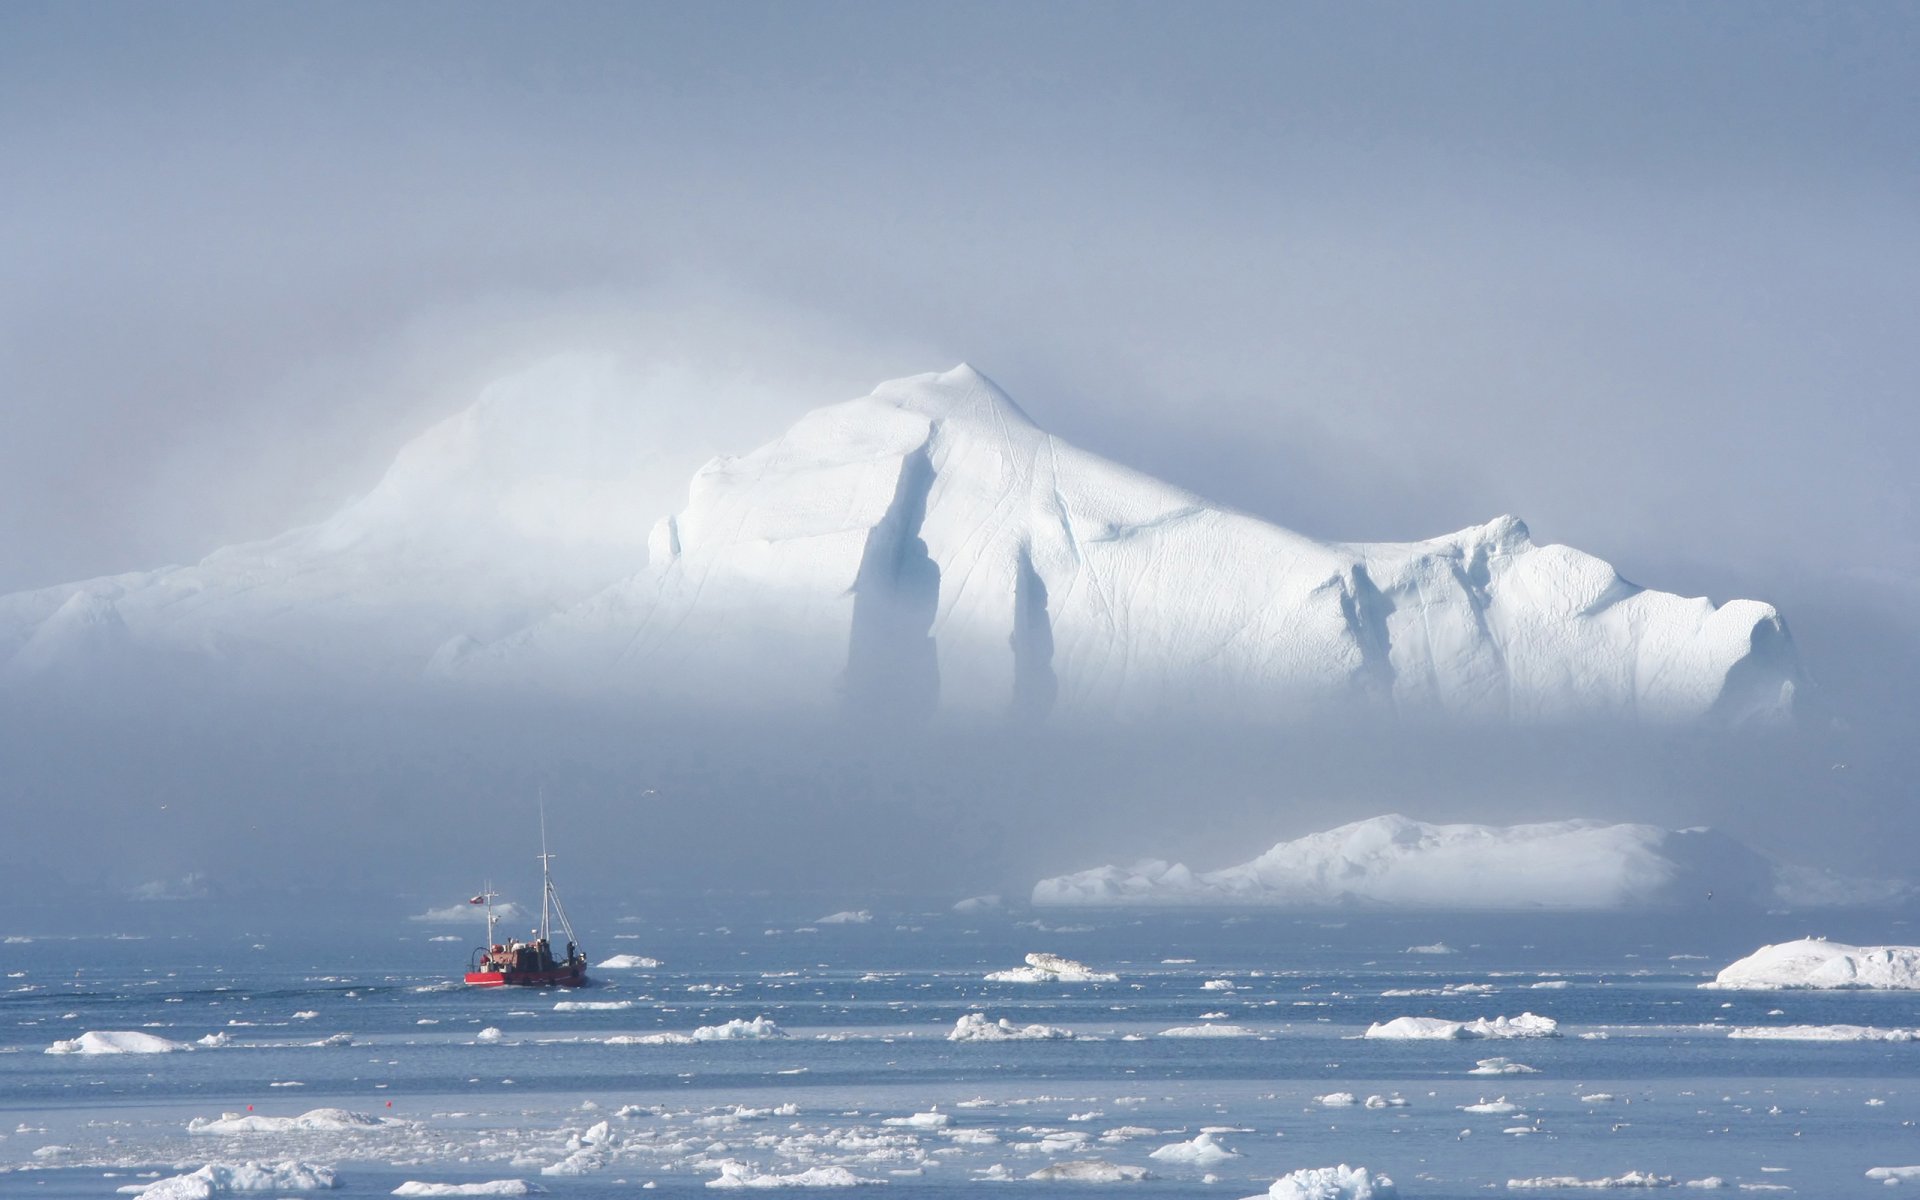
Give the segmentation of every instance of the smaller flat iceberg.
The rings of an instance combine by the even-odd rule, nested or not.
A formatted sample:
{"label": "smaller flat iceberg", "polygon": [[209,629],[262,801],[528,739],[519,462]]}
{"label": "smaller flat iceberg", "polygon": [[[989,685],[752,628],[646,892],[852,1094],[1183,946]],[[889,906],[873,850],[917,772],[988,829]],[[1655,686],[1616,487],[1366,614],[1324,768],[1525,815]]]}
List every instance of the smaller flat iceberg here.
{"label": "smaller flat iceberg", "polygon": [[542,1188],[523,1180],[494,1180],[490,1181],[459,1183],[442,1183],[411,1181],[404,1182],[392,1191],[391,1195],[407,1197],[480,1197],[523,1196],[544,1192]]}
{"label": "smaller flat iceberg", "polygon": [[1884,1028],[1845,1024],[1815,1026],[1809,1025],[1738,1027],[1729,1030],[1727,1036],[1732,1039],[1753,1040],[1831,1042],[1907,1042],[1920,1041],[1920,1029]]}
{"label": "smaller flat iceberg", "polygon": [[280,1134],[300,1132],[351,1132],[402,1124],[399,1120],[330,1107],[310,1110],[296,1116],[273,1116],[227,1112],[218,1118],[193,1118],[186,1129],[190,1135]]}
{"label": "smaller flat iceberg", "polygon": [[56,1041],[45,1050],[46,1054],[112,1055],[135,1054],[157,1054],[190,1051],[192,1045],[137,1031],[88,1031],[75,1039]]}
{"label": "smaller flat iceberg", "polygon": [[1721,970],[1713,981],[1701,987],[1725,989],[1859,989],[1908,990],[1920,989],[1920,946],[1858,946],[1812,938],[1765,946]]}
{"label": "smaller flat iceberg", "polygon": [[1051,953],[1035,952],[1025,956],[1026,966],[989,973],[983,978],[990,982],[1046,983],[1051,982],[1112,982],[1118,979],[1117,974],[1096,971],[1084,964]]}
{"label": "smaller flat iceberg", "polygon": [[1363,1036],[1368,1039],[1387,1040],[1458,1040],[1536,1038],[1559,1037],[1558,1024],[1553,1019],[1526,1012],[1516,1017],[1499,1016],[1468,1021],[1451,1021],[1437,1018],[1405,1016],[1370,1026]]}
{"label": "smaller flat iceberg", "polygon": [[994,1022],[981,1013],[968,1013],[959,1017],[947,1040],[958,1042],[982,1041],[989,1042],[1047,1040],[1071,1040],[1074,1033],[1062,1028],[1038,1023],[1019,1025],[1004,1017]]}
{"label": "smaller flat iceberg", "polygon": [[209,1163],[190,1173],[160,1179],[145,1185],[134,1185],[120,1190],[141,1200],[209,1200],[213,1197],[235,1193],[277,1193],[331,1189],[338,1185],[331,1168],[295,1161],[271,1162],[246,1161],[238,1163]]}
{"label": "smaller flat iceberg", "polygon": [[839,1166],[812,1167],[801,1171],[784,1174],[760,1171],[751,1165],[737,1160],[723,1159],[712,1165],[720,1171],[719,1177],[706,1182],[705,1187],[721,1189],[746,1188],[754,1189],[843,1187],[879,1184],[881,1180],[858,1177],[846,1168]]}

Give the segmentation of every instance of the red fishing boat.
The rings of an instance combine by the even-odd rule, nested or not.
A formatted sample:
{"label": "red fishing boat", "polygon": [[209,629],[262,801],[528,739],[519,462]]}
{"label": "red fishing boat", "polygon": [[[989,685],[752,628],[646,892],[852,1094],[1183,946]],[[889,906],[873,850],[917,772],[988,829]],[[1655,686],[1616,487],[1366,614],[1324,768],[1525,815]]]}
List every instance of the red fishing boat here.
{"label": "red fishing boat", "polygon": [[[473,952],[465,978],[466,984],[478,987],[522,986],[551,987],[576,987],[587,983],[586,959],[576,943],[575,934],[551,880],[550,865],[552,855],[547,852],[543,818],[542,823],[542,852],[543,894],[540,924],[525,941],[499,939],[495,934],[499,916],[492,905],[497,896],[489,885],[469,903],[486,905],[487,944]],[[553,924],[555,916],[566,939],[564,956],[555,955],[552,945]]]}

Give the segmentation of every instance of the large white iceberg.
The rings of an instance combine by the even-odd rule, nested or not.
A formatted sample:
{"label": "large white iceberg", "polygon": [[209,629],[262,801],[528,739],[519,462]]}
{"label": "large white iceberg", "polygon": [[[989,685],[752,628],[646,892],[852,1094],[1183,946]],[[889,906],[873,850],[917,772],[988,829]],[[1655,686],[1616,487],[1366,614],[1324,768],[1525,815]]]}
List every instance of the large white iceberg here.
{"label": "large white iceberg", "polygon": [[47,1054],[108,1055],[134,1054],[156,1054],[188,1051],[192,1049],[189,1044],[138,1031],[87,1031],[77,1038],[57,1041],[46,1049]]}
{"label": "large white iceberg", "polygon": [[1787,712],[1800,675],[1780,616],[1763,602],[1691,599],[1634,586],[1601,560],[1564,546],[1538,545],[1512,516],[1421,542],[1341,544],[1305,537],[1074,448],[1039,427],[997,386],[969,366],[885,383],[867,397],[813,411],[757,451],[712,460],[694,475],[681,511],[664,516],[673,468],[655,449],[661,416],[699,404],[682,379],[657,380],[644,395],[608,395],[588,363],[496,384],[475,405],[409,443],[371,493],[318,524],[216,552],[197,563],[0,596],[0,678],[25,688],[117,670],[173,680],[196,669],[221,680],[294,687],[298,680],[460,679],[463,688],[786,708],[830,703],[903,715],[1088,719],[1188,715],[1260,723],[1362,711],[1498,722],[1755,720]]}
{"label": "large white iceberg", "polygon": [[1313,1168],[1294,1171],[1276,1181],[1262,1197],[1252,1197],[1247,1200],[1397,1200],[1398,1193],[1390,1178],[1370,1172],[1366,1167],[1356,1168],[1341,1164],[1335,1167]]}
{"label": "large white iceberg", "polygon": [[238,1163],[209,1163],[190,1173],[164,1178],[143,1186],[121,1189],[141,1200],[209,1200],[213,1197],[233,1193],[280,1192],[330,1189],[337,1186],[336,1176],[331,1168],[297,1161],[267,1162],[246,1161]]}
{"label": "large white iceberg", "polygon": [[1045,983],[1050,982],[1112,982],[1118,979],[1116,974],[1097,971],[1082,963],[1046,952],[1035,952],[1025,955],[1026,966],[992,972],[983,977],[990,982]]}
{"label": "large white iceberg", "polygon": [[1713,981],[1702,987],[1729,989],[1920,989],[1920,946],[1857,946],[1813,938],[1765,946],[1721,970]]}
{"label": "large white iceberg", "polygon": [[1432,824],[1391,813],[1281,843],[1248,862],[1207,872],[1152,859],[1128,867],[1106,866],[1041,880],[1032,891],[1036,906],[1239,906],[1314,907],[1335,905],[1462,910],[1560,909],[1605,910],[1660,907],[1703,902],[1716,894],[1723,903],[1770,903],[1783,899],[1783,878],[1772,861],[1722,833],[1706,829],[1669,830],[1649,825],[1576,820],[1514,825]]}

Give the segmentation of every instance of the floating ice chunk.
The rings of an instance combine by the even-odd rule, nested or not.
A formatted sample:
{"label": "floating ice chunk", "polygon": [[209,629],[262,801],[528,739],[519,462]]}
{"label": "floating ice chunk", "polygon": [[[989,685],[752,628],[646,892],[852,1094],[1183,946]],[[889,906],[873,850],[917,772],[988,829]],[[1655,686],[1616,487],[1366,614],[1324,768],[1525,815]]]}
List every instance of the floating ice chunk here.
{"label": "floating ice chunk", "polygon": [[1357,1097],[1353,1093],[1347,1092],[1334,1092],[1315,1097],[1315,1102],[1324,1107],[1341,1107],[1352,1106],[1358,1103]]}
{"label": "floating ice chunk", "polygon": [[952,905],[952,911],[959,913],[972,913],[995,910],[1002,907],[1002,897],[998,894],[985,894],[963,899]]}
{"label": "floating ice chunk", "polygon": [[1159,1161],[1199,1166],[1210,1166],[1242,1155],[1238,1152],[1219,1144],[1210,1132],[1201,1132],[1190,1140],[1161,1146],[1150,1153],[1149,1157]]}
{"label": "floating ice chunk", "polygon": [[1523,1074],[1538,1073],[1538,1069],[1503,1057],[1495,1057],[1478,1060],[1476,1066],[1465,1073],[1470,1075],[1491,1076],[1503,1076]]}
{"label": "floating ice chunk", "polygon": [[554,1003],[553,1010],[557,1012],[586,1011],[614,1011],[630,1009],[635,1002],[631,1000],[605,1001],[588,1001],[562,1000]]}
{"label": "floating ice chunk", "polygon": [[231,1044],[231,1036],[224,1031],[218,1031],[204,1036],[196,1040],[196,1045],[205,1048],[222,1048]]}
{"label": "floating ice chunk", "polygon": [[872,922],[874,918],[873,913],[868,910],[852,910],[838,912],[815,919],[814,924],[819,925],[844,924],[866,924]]}
{"label": "floating ice chunk", "polygon": [[341,1032],[313,1042],[305,1043],[307,1047],[332,1048],[348,1047],[352,1045],[352,1034]]}
{"label": "floating ice chunk", "polygon": [[1198,1025],[1173,1027],[1160,1032],[1159,1036],[1173,1038],[1233,1038],[1258,1036],[1256,1031],[1239,1025],[1206,1023]]}
{"label": "floating ice chunk", "polygon": [[1458,953],[1457,950],[1444,942],[1436,942],[1431,944],[1412,946],[1408,947],[1405,952],[1409,954],[1432,955],[1450,955]]}
{"label": "floating ice chunk", "polygon": [[1821,1026],[1803,1025],[1765,1027],[1738,1027],[1730,1029],[1727,1036],[1733,1039],[1799,1041],[1864,1042],[1909,1042],[1920,1040],[1920,1030],[1838,1024]]}
{"label": "floating ice chunk", "polygon": [[1572,1189],[1632,1189],[1663,1188],[1675,1186],[1674,1178],[1635,1171],[1631,1171],[1619,1176],[1585,1179],[1573,1176],[1536,1177],[1521,1179],[1508,1179],[1506,1186],[1510,1189],[1521,1190]]}
{"label": "floating ice chunk", "polygon": [[141,1200],[208,1200],[212,1197],[229,1193],[300,1191],[330,1189],[337,1186],[334,1172],[329,1168],[297,1161],[267,1162],[246,1161],[238,1163],[209,1163],[193,1172],[157,1180],[131,1193]]}
{"label": "floating ice chunk", "polygon": [[1365,1102],[1365,1107],[1369,1109],[1382,1109],[1390,1107],[1407,1107],[1409,1102],[1397,1093],[1390,1096],[1376,1094],[1368,1096]]}
{"label": "floating ice chunk", "polygon": [[1027,966],[990,973],[984,978],[991,982],[1043,983],[1048,982],[1113,982],[1119,977],[1115,974],[1095,971],[1084,964],[1050,953],[1036,952],[1026,955]]}
{"label": "floating ice chunk", "polygon": [[311,1020],[317,1018],[319,1014],[316,1010],[301,1010],[291,1014],[291,1019],[296,1020]]}
{"label": "floating ice chunk", "polygon": [[1920,1181],[1920,1165],[1915,1166],[1885,1167],[1870,1168],[1865,1173],[1866,1177],[1891,1185],[1895,1185],[1908,1181]]}
{"label": "floating ice chunk", "polygon": [[1234,991],[1236,986],[1230,979],[1213,979],[1205,981],[1202,985],[1202,990],[1215,991]]}
{"label": "floating ice chunk", "polygon": [[523,1180],[495,1180],[482,1182],[452,1183],[440,1183],[409,1181],[403,1183],[392,1191],[391,1195],[409,1197],[517,1196],[521,1196],[543,1192],[542,1188]]}
{"label": "floating ice chunk", "polygon": [[942,1129],[951,1124],[951,1115],[935,1111],[916,1113],[909,1116],[887,1118],[882,1121],[883,1126],[923,1129]]}
{"label": "floating ice chunk", "polygon": [[1510,1115],[1519,1111],[1519,1106],[1508,1101],[1504,1096],[1492,1102],[1483,1100],[1474,1104],[1459,1106],[1460,1110],[1468,1113],[1482,1115]]}
{"label": "floating ice chunk", "polygon": [[1150,1172],[1139,1166],[1115,1164],[1100,1160],[1076,1160],[1051,1164],[1025,1176],[1027,1180],[1090,1183],[1138,1182],[1153,1178]]}
{"label": "floating ice chunk", "polygon": [[1004,1017],[995,1023],[979,1012],[961,1015],[947,1039],[954,1042],[966,1041],[1064,1040],[1074,1038],[1073,1033],[1063,1028],[1040,1024],[1017,1025]]}
{"label": "floating ice chunk", "polygon": [[619,970],[632,969],[656,969],[662,965],[661,961],[647,956],[619,954],[603,960],[597,964],[598,968]]}
{"label": "floating ice chunk", "polygon": [[113,1054],[158,1054],[191,1050],[191,1045],[138,1031],[88,1031],[76,1039],[56,1041],[44,1052],[50,1054],[108,1055]]}
{"label": "floating ice chunk", "polygon": [[1425,1017],[1401,1017],[1385,1023],[1372,1025],[1363,1036],[1372,1039],[1417,1040],[1456,1040],[1559,1037],[1557,1021],[1528,1012],[1512,1018],[1504,1016],[1461,1022]]}
{"label": "floating ice chunk", "polygon": [[669,1045],[719,1041],[782,1038],[790,1036],[768,1017],[760,1016],[750,1020],[734,1019],[719,1025],[698,1027],[690,1033],[673,1031],[644,1035],[625,1035],[608,1038],[605,1045]]}
{"label": "floating ice chunk", "polygon": [[1766,946],[1722,969],[1713,981],[1699,986],[1707,988],[1734,989],[1920,989],[1920,946],[1858,946],[1811,938]]}
{"label": "floating ice chunk", "polygon": [[475,1042],[481,1044],[499,1044],[505,1036],[500,1028],[488,1026],[484,1028],[475,1035]]}
{"label": "floating ice chunk", "polygon": [[757,1189],[795,1187],[800,1188],[840,1187],[879,1184],[881,1180],[858,1177],[846,1168],[838,1166],[813,1167],[799,1172],[784,1174],[761,1172],[751,1165],[737,1160],[724,1159],[710,1165],[720,1172],[719,1176],[704,1185],[710,1188],[753,1188]]}
{"label": "floating ice chunk", "polygon": [[297,1116],[280,1117],[232,1112],[223,1113],[220,1118],[192,1118],[187,1127],[188,1133],[198,1135],[221,1135],[323,1131],[328,1132],[351,1132],[403,1123],[397,1120],[331,1107],[310,1110]]}
{"label": "floating ice chunk", "polygon": [[1717,1176],[1709,1176],[1699,1179],[1686,1181],[1682,1186],[1697,1189],[1722,1189],[1728,1186],[1727,1182],[1722,1178]]}
{"label": "floating ice chunk", "polygon": [[1389,1177],[1371,1173],[1366,1167],[1356,1168],[1341,1164],[1335,1167],[1312,1168],[1293,1171],[1277,1180],[1263,1196],[1248,1200],[1398,1200],[1398,1192]]}

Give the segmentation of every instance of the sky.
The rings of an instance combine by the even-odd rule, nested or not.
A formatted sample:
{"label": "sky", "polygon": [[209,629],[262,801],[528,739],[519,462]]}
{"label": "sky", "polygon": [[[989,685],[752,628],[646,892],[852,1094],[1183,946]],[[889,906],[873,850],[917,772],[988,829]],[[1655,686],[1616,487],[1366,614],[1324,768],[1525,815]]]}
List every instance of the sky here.
{"label": "sky", "polygon": [[773,398],[703,414],[714,449],[748,450],[810,407],[863,393],[880,379],[970,362],[1000,382],[1041,425],[1077,444],[1307,534],[1360,541],[1422,538],[1511,512],[1652,587],[1778,603],[1840,718],[1892,728],[1920,711],[1920,527],[1912,462],[1920,431],[1913,318],[1920,287],[1920,11],[1902,4],[738,4],[78,5],[20,2],[0,9],[0,592],[176,561],[323,517],[372,485],[403,442],[526,361],[565,351],[671,358],[723,375],[748,363]]}

